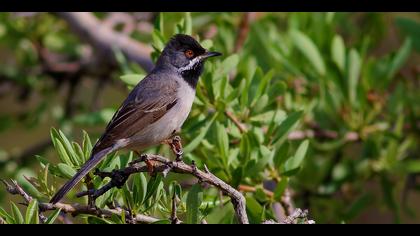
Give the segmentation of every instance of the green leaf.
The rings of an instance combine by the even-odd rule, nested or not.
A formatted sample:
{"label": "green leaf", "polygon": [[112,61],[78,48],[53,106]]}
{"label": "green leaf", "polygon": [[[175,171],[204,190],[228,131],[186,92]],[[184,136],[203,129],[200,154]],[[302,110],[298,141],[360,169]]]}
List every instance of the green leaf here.
{"label": "green leaf", "polygon": [[162,181],[162,177],[161,175],[157,175],[153,177],[149,180],[149,182],[147,186],[147,192],[143,202],[145,202],[150,199],[149,198],[154,195],[159,186]]}
{"label": "green leaf", "polygon": [[26,211],[25,223],[28,224],[38,224],[39,222],[38,207],[38,203],[36,199],[33,199],[29,204]]}
{"label": "green leaf", "polygon": [[406,38],[406,39],[403,44],[398,51],[391,62],[391,64],[390,64],[387,76],[388,79],[392,78],[404,64],[409,56],[411,52],[412,45],[412,41],[411,38]]}
{"label": "green leaf", "polygon": [[292,41],[298,49],[307,59],[312,65],[315,68],[319,75],[324,76],[326,72],[326,70],[324,62],[318,49],[314,42],[305,34],[304,33],[297,30],[292,30],[290,33],[291,39]]}
{"label": "green leaf", "polygon": [[201,41],[200,45],[201,44],[203,48],[208,49],[212,48],[213,46],[213,41],[210,39],[206,39],[202,41]]}
{"label": "green leaf", "polygon": [[160,52],[162,51],[165,45],[165,41],[163,37],[162,33],[155,29],[154,29],[152,33],[152,37],[153,47],[159,51]]}
{"label": "green leaf", "polygon": [[188,35],[192,35],[192,21],[191,14],[190,12],[186,12],[185,15],[184,28],[185,32],[184,33]]}
{"label": "green leaf", "polygon": [[66,164],[62,163],[59,163],[57,166],[59,170],[63,175],[65,177],[69,179],[70,179],[78,172],[70,166]]}
{"label": "green leaf", "polygon": [[121,189],[123,197],[124,202],[128,209],[133,209],[134,205],[134,201],[132,192],[129,189],[127,184],[125,184]]}
{"label": "green leaf", "polygon": [[221,70],[222,71],[215,74],[219,77],[221,77],[226,75],[230,72],[235,68],[236,68],[239,62],[239,55],[237,54],[233,54],[226,58],[222,63],[220,67]]}
{"label": "green leaf", "polygon": [[344,214],[344,216],[345,220],[349,220],[353,219],[359,215],[362,212],[371,204],[374,202],[374,197],[367,193],[362,193],[360,197],[359,197],[353,201],[352,202]]}
{"label": "green leaf", "polygon": [[86,161],[88,160],[91,154],[92,146],[92,144],[89,136],[87,132],[83,130],[83,149],[85,160]]}
{"label": "green leaf", "polygon": [[154,28],[160,32],[164,32],[164,16],[163,12],[160,12],[157,16],[155,21],[154,24]]}
{"label": "green leaf", "polygon": [[72,145],[74,150],[76,154],[77,160],[78,158],[78,163],[84,163],[85,161],[85,159],[83,151],[79,144],[75,142],[72,142]]}
{"label": "green leaf", "polygon": [[79,163],[77,156],[70,142],[65,135],[61,130],[58,130],[60,137],[61,143],[62,143],[65,150],[70,159],[72,164],[76,166],[78,166],[83,163]]}
{"label": "green leaf", "polygon": [[269,100],[269,96],[266,94],[264,94],[257,100],[254,107],[252,111],[253,114],[260,114],[268,104],[270,99]]}
{"label": "green leaf", "polygon": [[217,122],[216,121],[217,141],[221,157],[223,158],[223,161],[226,165],[227,163],[229,151],[229,138],[227,134],[226,128],[221,124]]}
{"label": "green leaf", "polygon": [[263,145],[262,144],[259,148],[260,156],[262,157],[258,158],[257,163],[254,167],[255,172],[258,173],[262,172],[265,168],[268,163],[272,163],[274,155],[274,152],[265,146]]}
{"label": "green leaf", "polygon": [[337,34],[337,35],[334,36],[331,47],[332,59],[333,61],[337,66],[340,70],[342,72],[344,72],[345,69],[346,55],[344,42],[341,36]]}
{"label": "green leaf", "polygon": [[396,20],[396,25],[412,39],[413,43],[413,47],[418,51],[420,51],[420,23],[416,20],[407,18],[397,17]]}
{"label": "green leaf", "polygon": [[263,212],[263,208],[254,197],[252,197],[248,196],[247,198],[246,196],[246,208],[249,218],[251,224],[260,224],[261,222],[261,216]]}
{"label": "green leaf", "polygon": [[299,146],[294,156],[287,160],[285,164],[285,171],[288,172],[296,169],[300,167],[303,160],[304,160],[307,150],[309,146],[309,140],[304,140]]}
{"label": "green leaf", "polygon": [[148,183],[147,184],[147,180],[144,174],[143,173],[139,173],[134,176],[133,183],[134,184],[133,188],[133,192],[134,200],[135,204],[140,205],[143,203],[146,196]]}
{"label": "green leaf", "polygon": [[245,163],[249,160],[251,153],[251,147],[249,138],[249,134],[248,133],[244,133],[242,136],[240,143],[239,161],[243,163]]}
{"label": "green leaf", "polygon": [[[261,97],[265,95],[267,96],[268,95],[264,93],[269,85],[270,82],[274,75],[274,71],[273,69],[264,75],[260,81],[258,81],[258,87],[255,93],[252,104],[255,104]],[[256,107],[258,108],[258,103]]]}
{"label": "green leaf", "polygon": [[299,120],[302,117],[303,113],[302,111],[298,111],[290,114],[288,116],[275,130],[274,133],[274,137],[272,141],[273,144],[279,143],[283,143],[283,142],[287,137],[288,133],[291,131],[294,126]]}
{"label": "green leaf", "polygon": [[279,201],[280,201],[282,196],[283,196],[285,190],[286,190],[289,180],[289,178],[287,177],[282,177],[281,181],[278,183],[274,191],[274,200]]}
{"label": "green leaf", "polygon": [[59,156],[59,159],[63,162],[69,165],[71,165],[72,164],[70,158],[65,150],[63,145],[60,140],[60,136],[56,129],[55,128],[51,128],[50,135],[51,135],[51,139],[56,150]]}
{"label": "green leaf", "polygon": [[349,54],[348,69],[348,90],[350,103],[354,106],[356,102],[357,88],[361,67],[361,61],[360,57],[358,53],[355,49],[351,49]]}
{"label": "green leaf", "polygon": [[186,222],[190,224],[199,224],[199,208],[202,202],[202,198],[203,198],[202,194],[202,190],[201,185],[197,184],[192,187],[187,196],[187,203],[186,201],[187,207],[187,220]]}
{"label": "green leaf", "polygon": [[131,88],[137,85],[145,76],[146,75],[140,74],[128,74],[126,75],[120,76],[120,78],[127,86]]}
{"label": "green leaf", "polygon": [[171,224],[171,221],[166,219],[161,219],[163,220],[159,220],[152,223],[153,224]]}
{"label": "green leaf", "polygon": [[284,164],[289,157],[288,154],[289,150],[289,146],[290,146],[289,142],[286,142],[278,148],[276,149],[275,153],[274,160],[273,160],[275,168],[278,168]]}
{"label": "green leaf", "polygon": [[4,219],[7,223],[12,224],[16,223],[15,222],[15,220],[13,216],[12,216],[8,213],[1,207],[0,208],[0,217]]}
{"label": "green leaf", "polygon": [[61,211],[61,209],[56,209],[48,218],[45,223],[48,224],[53,224],[59,215]]}
{"label": "green leaf", "polygon": [[199,145],[206,135],[210,127],[214,121],[218,114],[217,111],[210,120],[200,131],[199,135],[197,136],[186,145],[183,149],[184,153],[189,153],[191,152]]}
{"label": "green leaf", "polygon": [[242,179],[244,174],[244,170],[243,166],[238,166],[233,172],[232,176],[232,180],[231,183],[232,187],[237,188],[241,182]]}
{"label": "green leaf", "polygon": [[23,217],[18,207],[12,202],[11,201],[11,205],[13,216],[14,219],[16,224],[24,224],[24,222],[25,222]]}
{"label": "green leaf", "polygon": [[382,174],[381,177],[381,185],[383,194],[383,198],[385,202],[389,209],[393,211],[396,215],[397,219],[398,222],[398,218],[399,206],[395,197],[395,185],[389,178],[386,174]]}

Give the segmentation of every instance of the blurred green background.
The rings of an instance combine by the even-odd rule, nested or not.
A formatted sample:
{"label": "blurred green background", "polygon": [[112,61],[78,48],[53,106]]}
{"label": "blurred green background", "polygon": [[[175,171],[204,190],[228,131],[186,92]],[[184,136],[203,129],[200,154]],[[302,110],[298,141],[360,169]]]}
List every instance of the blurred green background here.
{"label": "blurred green background", "polygon": [[[419,192],[420,154],[419,144],[420,132],[420,13],[170,13],[94,13],[103,26],[143,44],[143,52],[154,60],[166,41],[176,32],[190,33],[206,46],[224,54],[222,58],[208,63],[199,85],[196,102],[181,135],[185,145],[193,143],[186,152],[186,160],[195,160],[201,168],[204,162],[213,173],[237,188],[251,187],[255,190],[247,194],[250,217],[256,224],[263,208],[267,212],[264,218],[276,218],[275,204],[285,190],[277,187],[284,179],[295,206],[309,210],[310,217],[319,223],[418,223],[420,215],[420,196]],[[137,83],[147,72],[144,67],[131,60],[116,46],[110,53],[116,55],[116,62],[103,62],[97,48],[77,34],[63,15],[51,13],[0,13],[0,178],[15,178],[23,185],[28,185],[22,175],[35,176],[40,168],[36,155],[41,155],[53,163],[59,160],[50,140],[50,127],[60,128],[71,139],[80,143],[82,139],[82,130],[86,130],[93,140],[99,136],[132,85]],[[19,201],[0,187],[0,206],[8,210],[10,200]],[[224,213],[215,211],[211,217],[225,219]],[[262,189],[275,192],[274,197],[266,197]],[[245,125],[245,131],[235,124],[234,119]],[[168,152],[156,147],[153,152]],[[64,180],[57,179],[56,188]]]}

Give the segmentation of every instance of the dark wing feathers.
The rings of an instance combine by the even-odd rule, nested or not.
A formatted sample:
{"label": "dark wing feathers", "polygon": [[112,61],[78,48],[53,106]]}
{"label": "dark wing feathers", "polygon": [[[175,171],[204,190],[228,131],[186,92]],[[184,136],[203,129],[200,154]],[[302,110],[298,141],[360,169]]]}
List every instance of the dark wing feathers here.
{"label": "dark wing feathers", "polygon": [[167,111],[175,105],[177,101],[176,93],[179,85],[176,80],[169,78],[155,78],[160,74],[152,74],[143,79],[131,92],[108,124],[104,133],[95,146],[93,152],[97,152],[105,148],[112,146],[116,140],[130,137],[143,129],[148,125],[155,122],[165,115]]}

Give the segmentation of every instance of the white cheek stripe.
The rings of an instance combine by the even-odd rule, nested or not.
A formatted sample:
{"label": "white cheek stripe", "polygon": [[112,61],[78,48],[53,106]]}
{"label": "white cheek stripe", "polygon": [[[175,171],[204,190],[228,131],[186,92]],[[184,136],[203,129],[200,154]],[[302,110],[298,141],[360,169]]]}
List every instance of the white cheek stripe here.
{"label": "white cheek stripe", "polygon": [[185,66],[178,69],[178,72],[181,73],[185,71],[190,70],[200,62],[201,56],[199,56],[190,61],[188,65]]}

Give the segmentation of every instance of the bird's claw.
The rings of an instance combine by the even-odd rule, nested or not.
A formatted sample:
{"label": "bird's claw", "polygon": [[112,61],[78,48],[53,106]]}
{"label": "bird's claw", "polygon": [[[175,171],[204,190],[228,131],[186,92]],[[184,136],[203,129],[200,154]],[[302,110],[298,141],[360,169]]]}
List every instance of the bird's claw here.
{"label": "bird's claw", "polygon": [[175,136],[171,141],[170,144],[171,148],[174,153],[176,157],[176,161],[182,161],[183,150],[182,147],[181,138],[179,136]]}

